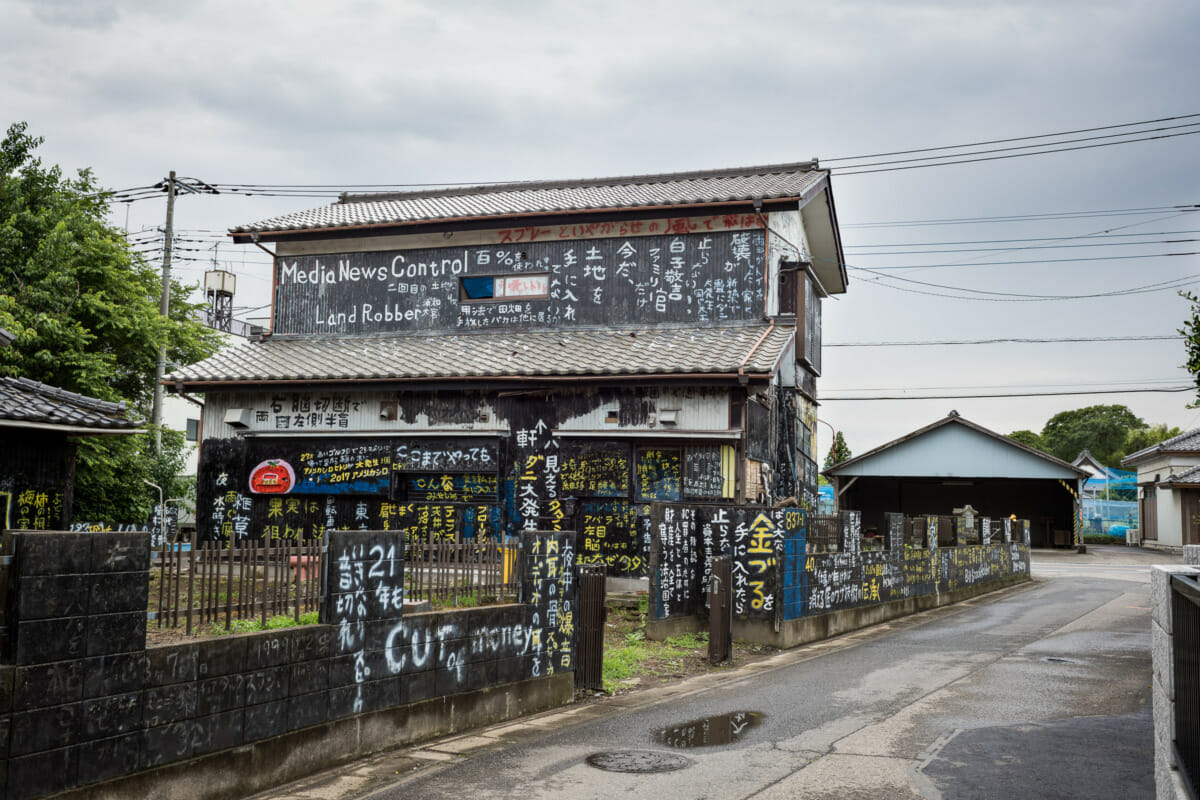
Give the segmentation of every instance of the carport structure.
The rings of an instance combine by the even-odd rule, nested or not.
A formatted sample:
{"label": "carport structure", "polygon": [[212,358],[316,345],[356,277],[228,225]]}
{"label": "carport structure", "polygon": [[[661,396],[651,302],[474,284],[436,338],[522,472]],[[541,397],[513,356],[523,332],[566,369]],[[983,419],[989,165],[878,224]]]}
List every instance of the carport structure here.
{"label": "carport structure", "polygon": [[946,417],[823,472],[834,486],[838,509],[861,510],[863,531],[885,531],[885,513],[899,512],[909,516],[953,514],[954,510],[970,505],[978,515],[995,519],[1013,516],[1031,521],[1031,545],[1037,547],[1072,546],[1081,484],[1089,474],[1075,466],[970,421],[953,411]]}

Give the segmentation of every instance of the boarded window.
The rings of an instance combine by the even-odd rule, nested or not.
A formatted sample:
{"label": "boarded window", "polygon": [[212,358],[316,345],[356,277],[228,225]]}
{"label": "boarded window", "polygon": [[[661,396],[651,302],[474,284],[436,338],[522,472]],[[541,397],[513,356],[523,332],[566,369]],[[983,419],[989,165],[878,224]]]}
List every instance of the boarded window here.
{"label": "boarded window", "polygon": [[560,485],[564,496],[591,497],[628,498],[630,486],[630,448],[628,444],[616,442],[571,442],[564,445],[560,476]]}
{"label": "boarded window", "polygon": [[769,410],[764,404],[752,399],[747,402],[746,409],[747,426],[746,439],[746,454],[748,458],[758,461],[769,461],[770,447],[770,441]]}
{"label": "boarded window", "polygon": [[544,299],[548,297],[548,273],[525,275],[464,277],[460,278],[460,300],[464,302],[515,299]]}
{"label": "boarded window", "polygon": [[636,468],[637,474],[637,500],[642,501],[677,502],[681,500],[681,453],[679,449],[667,448],[639,449]]}

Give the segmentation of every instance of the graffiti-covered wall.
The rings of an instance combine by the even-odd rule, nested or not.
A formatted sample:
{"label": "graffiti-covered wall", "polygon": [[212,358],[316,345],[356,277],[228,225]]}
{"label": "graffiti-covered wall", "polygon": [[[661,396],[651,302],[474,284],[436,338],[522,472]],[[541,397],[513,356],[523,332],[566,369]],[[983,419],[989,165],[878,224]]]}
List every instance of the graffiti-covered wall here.
{"label": "graffiti-covered wall", "polygon": [[[730,388],[699,387],[530,392],[514,397],[480,393],[356,393],[220,394],[213,397],[205,416],[245,411],[249,435],[205,439],[200,450],[197,527],[201,538],[310,538],[335,529],[388,530],[439,537],[514,534],[523,530],[571,530],[579,533],[578,561],[604,564],[612,575],[645,576],[649,541],[637,528],[652,502],[733,502],[737,499],[739,467]],[[655,439],[655,415],[662,409],[674,410],[695,439]],[[379,418],[381,408],[395,410],[396,428],[362,435],[370,417]],[[596,436],[596,428],[613,436]]]}
{"label": "graffiti-covered wall", "polygon": [[[766,239],[763,230],[690,231],[686,223],[673,232],[657,221],[645,224],[663,227],[649,235],[559,241],[548,237],[506,244],[278,257],[275,268],[274,333],[278,335],[347,334],[675,322],[713,324],[762,319],[765,313]],[[754,215],[746,221],[758,226]]]}
{"label": "graffiti-covered wall", "polygon": [[0,663],[0,726],[7,746],[0,750],[0,797],[35,797],[265,740],[353,716],[573,671],[575,647],[574,534],[525,537],[523,603],[404,615],[404,541],[396,534],[343,532],[329,536],[322,624],[146,648],[150,538],[147,533],[12,533],[6,542],[13,557],[5,616],[9,632]]}
{"label": "graffiti-covered wall", "polygon": [[731,555],[734,617],[745,620],[780,621],[925,595],[950,592],[984,583],[1030,574],[1028,541],[1011,533],[1014,523],[1004,519],[1004,543],[929,549],[904,549],[902,539],[886,551],[862,551],[857,512],[843,512],[840,553],[807,553],[808,512],[798,508],[778,509],[652,504],[650,513],[653,557],[651,575],[652,609],[656,619],[699,614],[704,610],[713,556]]}
{"label": "graffiti-covered wall", "polygon": [[75,446],[68,443],[65,435],[55,433],[35,434],[7,431],[0,435],[0,529],[47,530],[63,530],[70,521],[74,476]]}

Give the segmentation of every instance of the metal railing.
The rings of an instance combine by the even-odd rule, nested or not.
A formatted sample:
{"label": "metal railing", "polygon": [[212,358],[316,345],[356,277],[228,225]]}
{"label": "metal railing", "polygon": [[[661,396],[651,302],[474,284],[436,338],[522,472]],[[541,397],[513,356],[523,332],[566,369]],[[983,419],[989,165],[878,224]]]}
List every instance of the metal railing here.
{"label": "metal railing", "polygon": [[458,532],[452,540],[441,534],[431,533],[423,537],[410,537],[407,542],[404,566],[406,602],[428,601],[434,604],[450,606],[469,606],[516,600],[520,590],[519,559],[519,540],[515,538],[502,542],[493,538],[479,539],[464,537]]}

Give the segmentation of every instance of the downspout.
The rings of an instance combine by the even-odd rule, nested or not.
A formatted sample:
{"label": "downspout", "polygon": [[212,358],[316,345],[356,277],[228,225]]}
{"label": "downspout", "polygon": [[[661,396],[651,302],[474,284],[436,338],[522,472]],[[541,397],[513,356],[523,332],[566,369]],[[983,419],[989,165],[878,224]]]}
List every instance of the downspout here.
{"label": "downspout", "polygon": [[762,343],[772,332],[776,323],[772,320],[768,328],[762,333],[758,339],[748,351],[740,363],[737,371],[739,383],[744,385],[749,382],[745,374],[745,368],[748,362]]}

